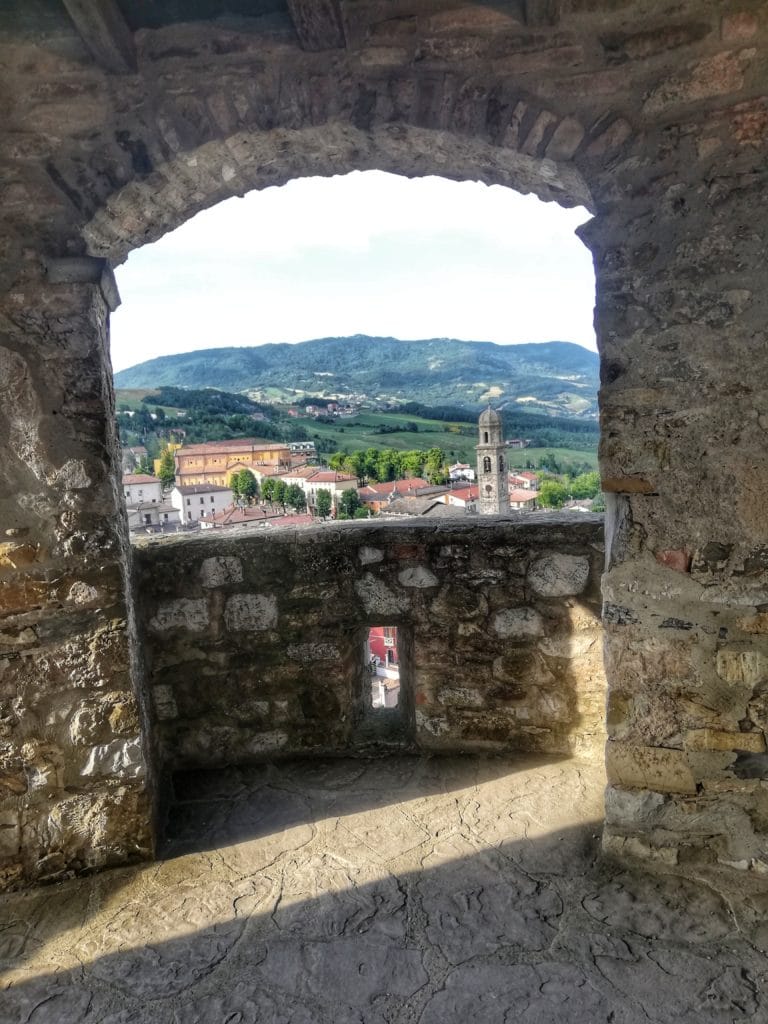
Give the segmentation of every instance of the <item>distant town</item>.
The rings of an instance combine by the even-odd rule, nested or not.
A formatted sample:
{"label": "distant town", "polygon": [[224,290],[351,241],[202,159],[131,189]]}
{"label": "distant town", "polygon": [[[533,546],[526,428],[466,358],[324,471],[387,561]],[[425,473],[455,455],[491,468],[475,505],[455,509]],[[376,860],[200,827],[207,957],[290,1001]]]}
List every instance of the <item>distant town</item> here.
{"label": "distant town", "polygon": [[[597,472],[584,472],[569,480],[570,489],[553,472],[509,468],[505,452],[527,448],[531,440],[522,438],[504,439],[501,417],[489,408],[479,417],[475,464],[463,461],[449,462],[443,450],[435,447],[423,452],[374,449],[349,453],[335,452],[324,465],[313,441],[275,442],[250,437],[192,443],[168,442],[155,460],[144,445],[127,445],[122,450],[123,488],[130,532],[135,536],[173,534],[182,531],[242,528],[276,529],[355,518],[421,516],[430,518],[535,511],[541,508],[563,507],[578,512],[601,509]],[[348,408],[324,405],[317,415],[346,416]],[[305,413],[316,414],[309,406]]]}

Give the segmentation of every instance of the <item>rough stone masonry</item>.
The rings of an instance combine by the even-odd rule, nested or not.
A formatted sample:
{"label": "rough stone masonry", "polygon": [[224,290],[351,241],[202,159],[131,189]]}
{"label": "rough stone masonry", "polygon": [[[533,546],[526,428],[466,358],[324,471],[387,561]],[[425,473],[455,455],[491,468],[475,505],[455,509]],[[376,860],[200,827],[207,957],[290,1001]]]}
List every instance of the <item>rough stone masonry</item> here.
{"label": "rough stone masonry", "polygon": [[[604,621],[609,694],[606,847],[618,855],[641,853],[666,860],[708,858],[763,872],[768,864],[764,746],[768,684],[768,461],[768,390],[766,264],[768,204],[768,13],[762,0],[521,0],[517,2],[244,0],[224,6],[204,0],[183,9],[169,0],[139,5],[120,0],[39,4],[10,0],[0,13],[0,237],[0,565],[2,745],[0,843],[9,866],[4,880],[50,877],[152,854],[155,750],[138,645],[132,633],[131,567],[119,510],[108,354],[108,313],[117,300],[110,272],[128,253],[221,199],[295,177],[368,168],[484,180],[592,211],[593,219],[579,232],[595,257],[597,333],[602,362],[600,470],[609,499]],[[231,624],[258,613],[245,604],[230,608]]]}
{"label": "rough stone masonry", "polygon": [[[602,661],[599,582],[603,559],[602,524],[599,517],[565,515],[452,525],[419,523],[345,524],[251,536],[209,531],[198,538],[148,543],[137,550],[136,577],[141,632],[162,769],[235,764],[289,754],[362,752],[367,749],[417,749],[423,751],[575,754],[583,758],[603,757],[605,684]],[[364,654],[368,625],[397,625],[401,667],[401,705],[398,711],[373,711]]]}

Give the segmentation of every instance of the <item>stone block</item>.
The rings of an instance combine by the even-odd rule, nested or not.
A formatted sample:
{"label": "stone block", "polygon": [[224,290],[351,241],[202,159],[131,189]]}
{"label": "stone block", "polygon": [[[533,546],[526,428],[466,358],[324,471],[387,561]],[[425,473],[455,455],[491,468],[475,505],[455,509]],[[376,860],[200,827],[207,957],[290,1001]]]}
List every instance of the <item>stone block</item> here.
{"label": "stone block", "polygon": [[719,677],[727,682],[735,684],[745,684],[754,686],[768,679],[768,659],[759,651],[724,648],[717,652],[716,661],[716,670]]}
{"label": "stone block", "polygon": [[687,731],[684,736],[685,748],[694,751],[743,751],[753,753],[763,753],[766,749],[765,737],[763,732],[733,732],[711,729],[693,729]]}
{"label": "stone block", "polygon": [[527,574],[527,582],[536,594],[546,597],[560,597],[580,594],[585,588],[589,579],[590,566],[588,558],[581,555],[571,555],[554,552],[537,559],[530,567]]}
{"label": "stone block", "polygon": [[209,626],[209,616],[207,603],[205,599],[176,598],[172,600],[161,603],[149,623],[149,629],[156,633],[162,633],[180,630],[191,632],[204,632]]}
{"label": "stone block", "polygon": [[427,568],[423,566],[417,566],[404,569],[398,573],[398,580],[401,585],[408,588],[425,589],[435,587],[439,585],[439,581],[435,575]]}
{"label": "stone block", "polygon": [[364,545],[358,550],[358,557],[362,565],[366,565],[381,562],[384,558],[384,553],[382,549]]}
{"label": "stone block", "polygon": [[335,644],[320,641],[316,642],[307,642],[299,644],[289,644],[286,648],[286,657],[305,664],[311,664],[321,661],[331,661],[340,659],[342,655],[340,649]]}
{"label": "stone block", "polygon": [[398,595],[388,588],[384,582],[367,572],[362,579],[356,580],[354,586],[366,612],[370,616],[385,619],[391,616],[395,617],[401,615],[408,607],[407,597]]}
{"label": "stone block", "polygon": [[39,552],[39,546],[35,544],[13,541],[0,543],[0,571],[16,570],[32,564],[37,560]]}
{"label": "stone block", "polygon": [[277,625],[278,617],[277,599],[274,595],[254,594],[236,594],[228,598],[224,611],[224,621],[227,629],[232,632],[240,632],[263,631],[271,629]]}
{"label": "stone block", "polygon": [[140,737],[136,736],[126,739],[117,739],[107,744],[96,746],[92,748],[84,765],[80,773],[85,777],[97,777],[121,779],[140,778],[144,773],[145,769]]}
{"label": "stone block", "polygon": [[242,562],[239,558],[227,556],[215,556],[205,559],[201,564],[199,576],[202,586],[208,589],[230,584],[242,582],[243,578]]}
{"label": "stone block", "polygon": [[10,858],[19,854],[21,841],[20,815],[18,810],[2,810],[0,814],[0,858]]}
{"label": "stone block", "polygon": [[757,17],[752,12],[742,11],[724,15],[721,20],[721,37],[723,41],[729,43],[740,42],[751,38],[757,33],[758,27]]}
{"label": "stone block", "polygon": [[497,612],[493,619],[493,630],[501,637],[505,639],[522,639],[543,636],[545,631],[544,621],[540,613],[533,608],[523,606],[504,610]]}
{"label": "stone block", "polygon": [[690,571],[691,563],[691,555],[685,549],[678,549],[676,550],[656,550],[655,555],[656,561],[661,565],[679,572],[686,573]]}
{"label": "stone block", "polygon": [[606,770],[609,783],[624,787],[663,793],[678,793],[695,794],[696,784],[684,751],[668,748],[650,747],[614,741],[609,741],[606,746]]}

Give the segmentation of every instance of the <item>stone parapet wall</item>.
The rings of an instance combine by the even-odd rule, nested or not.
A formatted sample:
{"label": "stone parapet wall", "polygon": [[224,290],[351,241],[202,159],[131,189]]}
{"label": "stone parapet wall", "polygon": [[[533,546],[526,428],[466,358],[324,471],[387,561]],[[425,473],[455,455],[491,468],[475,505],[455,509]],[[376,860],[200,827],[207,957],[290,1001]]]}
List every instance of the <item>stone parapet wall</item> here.
{"label": "stone parapet wall", "polygon": [[[282,754],[354,751],[375,744],[412,745],[424,751],[519,751],[602,756],[605,684],[602,663],[599,585],[603,554],[601,518],[562,515],[441,525],[417,523],[339,524],[269,535],[214,534],[140,546],[136,553],[138,605],[162,767],[232,764]],[[367,625],[397,625],[403,677],[400,714],[370,711],[370,678],[363,660]]]}

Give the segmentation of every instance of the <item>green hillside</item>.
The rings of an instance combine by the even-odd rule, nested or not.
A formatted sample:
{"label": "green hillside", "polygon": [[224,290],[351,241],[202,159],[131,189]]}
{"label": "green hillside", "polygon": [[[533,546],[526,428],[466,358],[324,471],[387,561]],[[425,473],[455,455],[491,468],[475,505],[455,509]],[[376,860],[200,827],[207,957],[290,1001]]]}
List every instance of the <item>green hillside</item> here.
{"label": "green hillside", "polygon": [[358,335],[348,338],[325,338],[294,344],[271,344],[254,347],[220,348],[160,357],[115,374],[115,383],[119,388],[157,388],[165,385],[187,388],[217,388],[238,392],[264,393],[266,398],[270,389],[289,395],[363,396],[378,402],[416,400],[428,403],[454,403],[475,408],[490,400],[495,406],[510,405],[543,413],[594,416],[598,383],[598,354],[572,343],[558,341],[503,346],[492,343],[443,339],[407,341]]}

